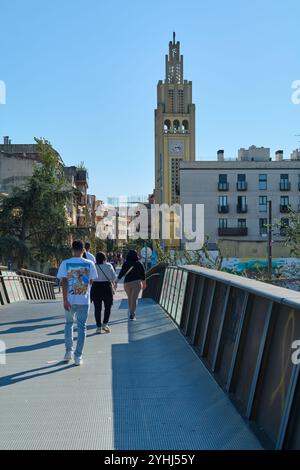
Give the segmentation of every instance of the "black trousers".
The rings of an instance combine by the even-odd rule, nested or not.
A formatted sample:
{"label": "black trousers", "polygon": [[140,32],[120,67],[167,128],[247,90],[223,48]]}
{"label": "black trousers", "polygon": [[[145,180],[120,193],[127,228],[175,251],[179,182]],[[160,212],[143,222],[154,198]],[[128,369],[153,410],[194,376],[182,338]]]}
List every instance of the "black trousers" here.
{"label": "black trousers", "polygon": [[104,303],[104,316],[103,323],[107,324],[109,321],[111,313],[111,308],[113,304],[113,298],[111,284],[110,282],[95,282],[92,284],[91,295],[91,299],[94,304],[95,308],[95,319],[98,328],[102,326],[101,316],[102,318],[102,303]]}

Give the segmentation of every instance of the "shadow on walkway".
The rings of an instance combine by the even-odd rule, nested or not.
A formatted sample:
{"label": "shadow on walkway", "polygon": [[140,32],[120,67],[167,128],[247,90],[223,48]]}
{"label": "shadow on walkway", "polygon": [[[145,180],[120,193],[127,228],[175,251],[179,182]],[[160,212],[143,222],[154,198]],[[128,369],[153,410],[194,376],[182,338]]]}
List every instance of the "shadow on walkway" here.
{"label": "shadow on walkway", "polygon": [[64,344],[64,340],[51,340],[43,342],[34,344],[33,344],[15,347],[6,350],[6,354],[18,353],[22,353],[42,349],[44,349],[59,345]]}
{"label": "shadow on walkway", "polygon": [[16,327],[11,328],[7,330],[1,332],[2,335],[6,334],[10,334],[27,333],[27,332],[39,330],[44,329],[49,329],[49,327],[54,327],[63,325],[64,323],[61,322],[59,323],[40,325]]}
{"label": "shadow on walkway", "polygon": [[[67,365],[63,362],[58,362],[50,366],[20,372],[13,374],[0,378],[0,387],[3,387],[13,385],[16,383],[34,379],[34,378],[41,377],[53,374],[64,371],[72,368],[76,366],[73,364]],[[46,371],[43,373],[37,373],[41,371]],[[61,367],[58,369],[52,370],[57,367]],[[25,375],[30,374],[32,375]]]}
{"label": "shadow on walkway", "polygon": [[24,324],[25,325],[33,323],[47,322],[53,320],[63,319],[64,318],[63,315],[56,315],[58,316],[44,317],[33,319],[22,320],[11,322],[6,322],[2,323],[0,320],[0,326],[4,327],[5,326],[23,325]]}

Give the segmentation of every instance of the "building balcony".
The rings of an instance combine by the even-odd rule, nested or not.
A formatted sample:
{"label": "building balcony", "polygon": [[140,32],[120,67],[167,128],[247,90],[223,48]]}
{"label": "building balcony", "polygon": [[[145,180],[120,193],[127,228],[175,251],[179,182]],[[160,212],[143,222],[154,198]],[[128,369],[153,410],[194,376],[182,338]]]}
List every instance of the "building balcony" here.
{"label": "building balcony", "polygon": [[279,185],[280,187],[280,191],[290,191],[291,189],[291,183],[288,181],[281,181]]}
{"label": "building balcony", "polygon": [[88,179],[87,171],[85,170],[78,170],[76,175],[75,180],[77,182],[86,183]]}
{"label": "building balcony", "polygon": [[248,211],[248,205],[237,205],[237,213],[244,214],[242,213],[247,213]]}
{"label": "building balcony", "polygon": [[219,228],[218,231],[218,235],[221,236],[247,236],[248,234],[248,228],[246,227],[233,227],[231,228]]}
{"label": "building balcony", "polygon": [[244,181],[240,181],[238,182],[237,183],[237,191],[247,191],[248,187],[248,183]]}
{"label": "building balcony", "polygon": [[221,191],[228,191],[229,189],[229,183],[227,182],[219,182],[218,185],[218,190]]}
{"label": "building balcony", "polygon": [[218,213],[223,214],[229,213],[229,205],[219,205],[218,208]]}
{"label": "building balcony", "polygon": [[287,205],[280,205],[280,212],[283,213],[288,213],[289,211],[289,206]]}

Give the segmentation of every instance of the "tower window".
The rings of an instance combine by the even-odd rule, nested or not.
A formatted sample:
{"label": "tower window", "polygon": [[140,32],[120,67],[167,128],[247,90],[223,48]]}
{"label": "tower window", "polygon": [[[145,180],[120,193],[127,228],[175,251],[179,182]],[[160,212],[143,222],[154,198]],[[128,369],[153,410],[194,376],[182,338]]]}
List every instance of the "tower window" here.
{"label": "tower window", "polygon": [[166,133],[170,132],[171,128],[171,121],[169,120],[165,120],[164,125],[164,132]]}
{"label": "tower window", "polygon": [[174,90],[168,90],[168,111],[171,113],[175,112],[174,111]]}
{"label": "tower window", "polygon": [[171,162],[171,195],[172,203],[179,203],[180,199],[179,198],[180,193],[179,186],[179,169],[180,161],[182,161],[182,159],[178,158],[173,158]]}
{"label": "tower window", "polygon": [[184,90],[178,90],[178,112],[180,113],[184,113],[185,109],[184,102]]}
{"label": "tower window", "polygon": [[184,133],[188,133],[189,129],[189,124],[188,120],[184,120],[182,123],[182,129]]}
{"label": "tower window", "polygon": [[177,133],[179,132],[180,128],[180,122],[177,120],[175,120],[173,124],[174,132]]}

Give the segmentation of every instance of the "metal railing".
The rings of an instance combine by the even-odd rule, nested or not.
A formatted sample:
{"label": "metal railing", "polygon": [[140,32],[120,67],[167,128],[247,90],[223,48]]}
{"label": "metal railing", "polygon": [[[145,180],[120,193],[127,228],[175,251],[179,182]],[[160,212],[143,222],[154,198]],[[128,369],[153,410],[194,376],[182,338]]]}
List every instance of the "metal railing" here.
{"label": "metal railing", "polygon": [[292,346],[294,341],[300,340],[300,293],[260,282],[222,272],[193,266],[169,267],[165,270],[159,303],[175,322],[213,376],[232,400],[241,414],[250,422],[266,448],[277,449],[300,449],[300,385],[299,372],[300,366],[292,362],[293,351]]}
{"label": "metal railing", "polygon": [[159,303],[164,277],[164,273],[166,268],[165,264],[161,263],[147,271],[146,276],[146,288],[143,292],[143,298],[151,298]]}
{"label": "metal railing", "polygon": [[5,305],[9,303],[25,300],[55,300],[54,286],[57,284],[56,278],[29,270],[21,270],[18,272],[4,270],[0,270],[0,304]]}
{"label": "metal railing", "polygon": [[248,234],[248,228],[246,227],[231,227],[221,228],[221,226],[218,230],[218,235],[221,236],[247,236]]}

